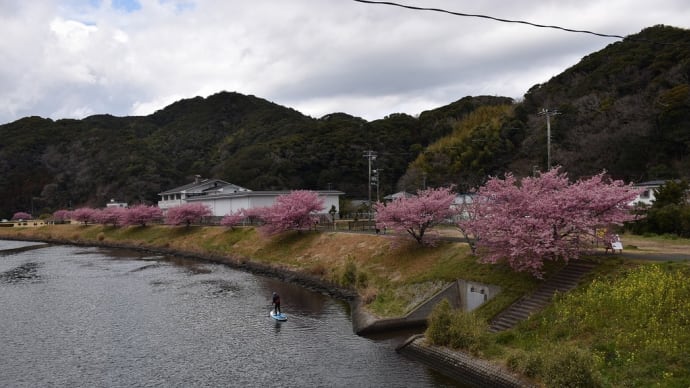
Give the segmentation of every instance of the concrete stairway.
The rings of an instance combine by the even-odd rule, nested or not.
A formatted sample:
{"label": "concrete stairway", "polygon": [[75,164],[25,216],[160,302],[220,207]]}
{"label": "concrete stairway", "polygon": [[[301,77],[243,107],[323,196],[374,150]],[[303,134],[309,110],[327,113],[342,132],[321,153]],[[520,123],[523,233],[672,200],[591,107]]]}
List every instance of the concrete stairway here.
{"label": "concrete stairway", "polygon": [[545,281],[540,287],[531,294],[523,297],[501,312],[494,317],[490,324],[489,331],[493,332],[497,332],[509,329],[513,327],[519,322],[526,319],[534,312],[540,310],[550,303],[553,296],[556,291],[564,292],[575,288],[584,275],[591,271],[598,264],[579,260],[575,260],[568,263],[563,269],[553,276]]}

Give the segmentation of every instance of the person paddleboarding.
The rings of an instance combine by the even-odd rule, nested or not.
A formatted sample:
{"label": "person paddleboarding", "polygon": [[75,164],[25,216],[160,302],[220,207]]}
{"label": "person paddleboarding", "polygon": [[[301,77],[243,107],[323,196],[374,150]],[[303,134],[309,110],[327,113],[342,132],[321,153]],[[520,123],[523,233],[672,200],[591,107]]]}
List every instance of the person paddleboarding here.
{"label": "person paddleboarding", "polygon": [[276,293],[278,292],[273,292],[272,297],[272,301],[274,308],[274,313],[275,315],[279,315],[281,314],[280,307],[280,296]]}

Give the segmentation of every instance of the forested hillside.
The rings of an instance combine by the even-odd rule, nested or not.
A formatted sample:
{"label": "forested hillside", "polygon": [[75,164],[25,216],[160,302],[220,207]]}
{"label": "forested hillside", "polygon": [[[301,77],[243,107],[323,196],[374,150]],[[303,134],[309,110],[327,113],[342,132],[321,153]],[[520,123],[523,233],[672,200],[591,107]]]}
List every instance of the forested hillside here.
{"label": "forested hillside", "polygon": [[561,114],[551,117],[553,165],[562,165],[571,177],[592,175],[606,169],[613,177],[632,181],[684,177],[690,175],[690,31],[657,25],[588,56],[558,76],[527,91],[521,103],[505,97],[467,97],[415,117],[398,113],[371,122],[343,113],[333,113],[316,119],[257,97],[226,92],[179,101],[147,117],[92,116],[81,120],[51,120],[31,116],[0,127],[0,218],[8,218],[16,211],[29,211],[36,215],[65,207],[102,206],[112,198],[133,203],[156,203],[157,193],[188,182],[196,175],[221,179],[255,190],[282,189],[339,189],[352,198],[366,198],[368,189],[368,160],[364,156],[368,150],[378,153],[373,167],[380,170],[382,196],[401,189],[412,191],[422,187],[455,184],[463,191],[481,184],[488,176],[510,170],[519,176],[546,169],[546,119],[538,114],[542,109],[557,110]]}
{"label": "forested hillside", "polygon": [[507,104],[511,99],[496,97],[467,97],[440,109],[427,112],[419,118],[397,113],[372,122],[342,113],[335,113],[316,119],[257,97],[222,91],[205,99],[200,97],[179,101],[147,117],[118,117],[99,115],[80,120],[57,120],[29,117],[1,126],[0,165],[0,218],[9,218],[15,211],[27,211],[36,215],[62,208],[84,206],[102,206],[111,199],[136,203],[155,203],[159,192],[190,182],[197,175],[222,179],[254,190],[289,189],[339,189],[354,197],[367,197],[368,161],[363,155],[370,149],[379,153],[374,167],[382,169],[382,192],[390,192],[410,161],[433,140],[450,133],[453,123],[483,104]]}
{"label": "forested hillside", "polygon": [[462,190],[474,187],[485,179],[487,174],[499,174],[507,170],[523,176],[547,169],[547,117],[538,113],[545,109],[559,113],[551,117],[551,165],[562,165],[572,178],[592,175],[606,169],[614,178],[635,182],[655,179],[686,178],[690,177],[690,31],[671,27],[655,26],[584,58],[577,64],[545,83],[533,86],[524,96],[524,100],[512,106],[482,108],[454,127],[453,133],[433,144],[413,162],[403,178],[402,182],[419,181],[420,176],[426,177],[426,183],[431,186],[454,184]]}
{"label": "forested hillside", "polygon": [[634,181],[662,178],[688,177],[690,170],[690,31],[671,27],[658,26],[644,30],[640,33],[583,58],[579,63],[545,83],[529,89],[516,115],[529,128],[520,153],[516,155],[512,168],[527,171],[529,166],[525,161],[543,166],[545,153],[541,152],[542,159],[528,158],[545,149],[545,118],[535,114],[542,108],[557,109],[562,113],[552,119],[552,156],[554,163],[563,165],[574,176],[587,175],[604,168],[616,177]]}

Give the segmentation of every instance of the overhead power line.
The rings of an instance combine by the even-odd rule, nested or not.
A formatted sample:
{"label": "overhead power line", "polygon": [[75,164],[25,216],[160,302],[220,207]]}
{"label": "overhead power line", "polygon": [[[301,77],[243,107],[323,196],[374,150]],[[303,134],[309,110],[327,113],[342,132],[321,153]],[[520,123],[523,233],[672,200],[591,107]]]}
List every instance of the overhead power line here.
{"label": "overhead power line", "polygon": [[607,34],[586,30],[573,29],[554,25],[545,25],[522,20],[516,20],[500,18],[481,14],[474,14],[458,12],[439,8],[420,7],[386,1],[354,0],[353,1],[361,3],[394,6],[419,11],[427,11],[438,12],[457,16],[481,18],[506,23],[514,23],[527,25],[540,28],[549,28],[569,32],[589,34],[601,37],[621,39],[627,39],[631,41],[636,41],[667,45],[680,45],[680,43],[666,42],[660,42],[646,39],[632,38],[614,34]]}

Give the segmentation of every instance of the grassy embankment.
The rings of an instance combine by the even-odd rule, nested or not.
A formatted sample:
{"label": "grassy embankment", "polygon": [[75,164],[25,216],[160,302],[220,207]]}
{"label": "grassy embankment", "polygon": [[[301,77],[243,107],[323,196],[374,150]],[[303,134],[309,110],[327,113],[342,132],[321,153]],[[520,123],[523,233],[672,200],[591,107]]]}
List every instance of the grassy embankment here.
{"label": "grassy embankment", "polygon": [[[482,357],[506,364],[512,369],[550,386],[571,382],[608,386],[690,386],[690,360],[687,356],[690,345],[690,267],[687,261],[661,264],[627,259],[612,255],[596,257],[602,264],[576,291],[557,297],[553,304],[513,330],[496,334],[473,329],[472,325],[480,325],[517,298],[535,288],[539,282],[528,275],[514,273],[506,266],[477,264],[464,243],[442,242],[434,248],[425,248],[387,236],[322,232],[290,233],[267,239],[251,228],[228,229],[217,227],[176,227],[162,226],[117,228],[104,226],[57,225],[35,228],[0,228],[0,237],[11,238],[18,235],[25,238],[74,240],[86,243],[94,241],[226,256],[231,260],[248,260],[319,276],[327,281],[355,288],[367,302],[368,310],[382,317],[400,316],[453,280],[459,278],[502,286],[503,292],[475,312],[476,319],[449,314],[451,322],[465,322],[465,328],[451,328],[454,347],[464,348]],[[690,240],[672,240],[625,236],[626,250],[636,252],[690,252]],[[559,264],[549,264],[549,272],[558,270]]]}

